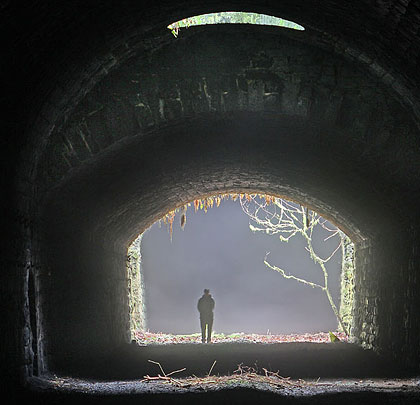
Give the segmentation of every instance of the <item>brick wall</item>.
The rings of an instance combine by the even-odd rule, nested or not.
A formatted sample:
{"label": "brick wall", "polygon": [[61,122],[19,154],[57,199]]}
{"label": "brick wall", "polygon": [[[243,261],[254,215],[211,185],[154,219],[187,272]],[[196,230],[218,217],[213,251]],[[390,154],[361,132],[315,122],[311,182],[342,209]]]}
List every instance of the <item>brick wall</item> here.
{"label": "brick wall", "polygon": [[[293,176],[290,169],[287,177],[273,173],[269,182],[266,176],[244,180],[252,171],[233,172],[225,161],[225,171],[230,173],[230,181],[208,163],[201,170],[211,169],[218,174],[208,181],[181,183],[175,188],[166,188],[186,199],[221,188],[250,187],[292,195],[299,200],[306,201],[352,229],[364,223],[371,243],[370,249],[360,244],[359,303],[371,295],[377,302],[377,310],[359,308],[359,329],[368,344],[413,359],[418,358],[419,305],[418,290],[418,221],[406,224],[404,234],[384,242],[379,236],[387,229],[389,216],[403,216],[416,211],[418,177],[416,131],[410,115],[419,116],[418,99],[418,6],[416,2],[326,2],[310,4],[293,0],[282,2],[247,2],[250,8],[292,19],[308,27],[307,34],[301,41],[340,55],[366,69],[357,75],[358,87],[364,80],[365,72],[370,72],[387,87],[374,86],[380,94],[360,93],[361,98],[338,91],[342,114],[333,114],[344,127],[351,127],[356,142],[351,145],[322,141],[351,175],[346,176],[348,196],[359,196],[350,204],[339,204],[338,193],[324,188],[320,194],[308,183],[297,181],[309,173]],[[40,308],[48,306],[49,273],[47,263],[41,260],[44,249],[38,238],[38,229],[32,226],[42,195],[37,189],[53,191],[54,182],[69,175],[68,168],[88,164],[90,150],[97,154],[94,144],[99,142],[99,136],[92,140],[73,112],[84,114],[95,110],[80,102],[94,99],[98,87],[84,99],[100,80],[134,54],[164,44],[165,23],[196,13],[214,11],[211,5],[186,2],[180,4],[158,2],[144,11],[136,0],[122,7],[95,3],[71,5],[9,2],[2,3],[2,38],[10,39],[5,55],[3,103],[5,115],[2,154],[3,213],[3,223],[7,236],[2,257],[3,266],[0,297],[4,314],[1,318],[3,375],[14,380],[31,373],[31,338],[28,308],[28,272],[33,270]],[[107,110],[113,118],[101,131],[100,124],[87,123],[97,128],[97,134],[122,131],[118,137],[137,135],[142,124],[147,127],[148,117],[139,104],[137,111],[128,100],[117,102],[111,97]],[[260,106],[277,100],[271,87],[262,93],[262,81],[239,73],[237,89],[237,105],[259,111]],[[225,89],[196,80],[191,89],[197,89],[197,105],[187,111],[198,112],[213,105]],[[164,103],[154,105],[155,124],[160,125],[159,114],[163,111],[165,117],[175,117],[183,98],[172,94],[175,87],[168,86],[168,92],[159,85]],[[294,104],[297,114],[308,111],[315,116],[334,100],[323,101],[317,94],[311,110],[307,109],[312,96],[307,87],[295,85],[298,89]],[[335,70],[314,59],[304,70],[315,75],[311,80],[334,84]],[[102,223],[113,223],[104,234],[111,236],[114,231],[123,242],[134,229],[125,228],[124,232],[115,224],[119,220],[101,216]],[[169,204],[148,210],[150,220],[178,202],[163,192]],[[52,333],[42,326],[38,333],[40,353]],[[324,168],[322,180],[329,184],[335,174],[336,164]],[[287,180],[296,180],[301,187],[273,187]],[[318,131],[327,136],[345,133],[328,127]],[[287,84],[293,84],[302,65],[296,64]],[[182,55],[165,66],[172,70],[179,68],[178,61],[184,62]],[[118,266],[122,263],[119,251],[108,260]],[[78,139],[70,137],[71,127],[83,130]],[[320,75],[312,69],[314,65],[327,67]],[[360,121],[358,110],[364,111],[371,118]],[[39,326],[49,324],[39,310]],[[266,62],[260,55],[249,60],[258,64]],[[71,164],[61,167],[63,151]],[[115,278],[112,270],[106,270],[110,284]],[[388,252],[400,245],[392,261]],[[374,326],[362,328],[365,317]],[[362,100],[371,99],[377,110]],[[368,208],[373,200],[378,201],[374,209]],[[135,214],[135,203],[131,202],[129,209]],[[45,167],[38,174],[38,161]],[[153,26],[159,34],[149,35]],[[99,242],[98,252],[107,245]],[[304,152],[312,157],[314,152],[308,149]],[[234,2],[239,10],[244,4]],[[62,133],[71,138],[61,140]],[[372,191],[364,185],[370,181]],[[107,142],[105,150],[114,143]],[[233,87],[227,88],[231,95]]]}

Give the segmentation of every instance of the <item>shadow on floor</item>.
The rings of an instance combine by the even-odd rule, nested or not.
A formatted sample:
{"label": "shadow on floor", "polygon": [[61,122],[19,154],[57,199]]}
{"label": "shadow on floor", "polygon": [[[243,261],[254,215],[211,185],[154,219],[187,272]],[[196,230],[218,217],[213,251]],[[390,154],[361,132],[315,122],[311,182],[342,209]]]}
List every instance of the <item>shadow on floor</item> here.
{"label": "shadow on floor", "polygon": [[216,361],[212,374],[231,375],[240,363],[261,370],[265,368],[271,371],[278,371],[283,377],[302,378],[337,378],[400,377],[410,375],[410,372],[392,361],[382,357],[373,352],[352,344],[344,343],[288,343],[272,344],[222,343],[220,344],[186,344],[138,346],[134,344],[125,346],[114,352],[91,358],[87,356],[81,361],[76,361],[69,358],[66,364],[56,364],[54,373],[78,377],[111,380],[138,379],[147,374],[151,376],[160,373],[159,367],[147,360],[159,362],[166,373],[186,367],[185,371],[176,375],[180,377],[193,375],[203,376],[208,373],[214,361]]}

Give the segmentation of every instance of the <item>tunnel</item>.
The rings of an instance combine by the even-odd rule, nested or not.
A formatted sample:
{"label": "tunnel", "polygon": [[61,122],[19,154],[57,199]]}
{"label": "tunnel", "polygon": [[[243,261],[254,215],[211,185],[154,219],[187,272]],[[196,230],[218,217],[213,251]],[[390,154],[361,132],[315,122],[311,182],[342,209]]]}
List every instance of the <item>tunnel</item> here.
{"label": "tunnel", "polygon": [[[3,36],[10,41],[2,73],[4,85],[3,186],[3,269],[1,274],[2,326],[2,381],[12,395],[22,395],[35,403],[52,403],[63,394],[48,391],[41,394],[31,386],[41,384],[43,376],[54,374],[118,380],[142,377],[130,372],[138,367],[131,343],[126,263],[127,247],[140,234],[168,212],[198,198],[227,193],[261,193],[285,198],[311,208],[343,230],[355,244],[355,295],[352,337],[355,346],[395,364],[398,376],[418,376],[420,364],[419,211],[419,121],[418,66],[420,7],[416,1],[358,2],[349,3],[285,1],[212,3],[159,1],[144,5],[134,1],[57,3],[42,1],[26,6],[20,2],[4,2],[1,13]],[[300,32],[278,27],[235,24],[199,26],[184,29],[176,39],[166,27],[181,18],[222,9],[259,12],[294,20],[306,28]],[[376,403],[392,399],[361,390],[344,399]],[[418,389],[410,393],[393,392],[391,397],[415,401],[420,397]],[[103,400],[100,396],[76,397],[87,403]],[[364,373],[356,367],[350,376],[357,378]],[[137,399],[125,392],[126,404]],[[202,394],[201,398],[212,402],[212,395]],[[149,394],[142,392],[141,400],[147,402]],[[221,391],[216,395],[242,396]],[[197,400],[191,391],[187,401]]]}

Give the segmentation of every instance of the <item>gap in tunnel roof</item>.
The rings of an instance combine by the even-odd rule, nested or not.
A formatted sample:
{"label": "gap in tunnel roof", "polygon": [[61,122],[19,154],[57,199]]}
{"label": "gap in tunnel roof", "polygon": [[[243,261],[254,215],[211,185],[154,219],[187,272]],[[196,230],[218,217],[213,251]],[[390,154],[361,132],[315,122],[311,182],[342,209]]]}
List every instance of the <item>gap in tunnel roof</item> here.
{"label": "gap in tunnel roof", "polygon": [[281,18],[273,16],[250,12],[244,12],[226,11],[224,12],[210,13],[186,18],[168,25],[168,29],[170,29],[174,36],[177,37],[179,33],[179,28],[187,28],[191,26],[214,24],[245,24],[264,25],[268,25],[288,28],[302,31],[306,29],[297,23]]}

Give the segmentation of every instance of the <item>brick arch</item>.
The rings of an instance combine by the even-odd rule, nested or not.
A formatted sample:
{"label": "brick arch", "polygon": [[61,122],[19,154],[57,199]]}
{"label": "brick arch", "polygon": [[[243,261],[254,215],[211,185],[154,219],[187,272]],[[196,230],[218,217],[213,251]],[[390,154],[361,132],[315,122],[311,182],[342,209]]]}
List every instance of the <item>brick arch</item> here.
{"label": "brick arch", "polygon": [[[127,2],[115,6],[92,2],[83,11],[77,3],[67,6],[56,4],[39,7],[38,1],[20,11],[5,4],[2,28],[17,39],[9,49],[13,56],[4,58],[12,76],[19,76],[19,83],[13,81],[4,93],[11,96],[11,109],[16,108],[6,123],[12,147],[5,149],[6,164],[10,163],[7,174],[19,173],[5,208],[14,212],[16,200],[19,199],[18,224],[10,220],[10,229],[16,232],[17,244],[8,253],[5,289],[10,290],[5,299],[5,307],[10,308],[9,297],[16,296],[4,323],[7,332],[4,364],[12,369],[13,378],[18,380],[31,361],[27,335],[29,318],[26,310],[27,266],[38,266],[39,245],[32,232],[35,211],[44,192],[48,190],[52,197],[59,181],[62,186],[96,161],[83,158],[83,146],[79,149],[69,130],[76,116],[75,109],[92,95],[85,96],[104,78],[136,53],[144,53],[167,42],[161,23],[212,10],[220,3],[202,4],[186,1],[181,4],[157,2],[147,10],[142,10],[139,2]],[[362,154],[347,168],[357,181],[366,184],[372,179],[370,191],[354,185],[353,194],[362,208],[367,201],[376,200],[375,223],[384,232],[376,232],[380,240],[391,238],[386,245],[366,248],[368,258],[374,260],[378,278],[365,283],[378,283],[374,289],[381,293],[368,298],[367,308],[378,303],[384,308],[379,315],[370,311],[364,322],[373,330],[359,330],[363,342],[399,357],[418,366],[418,341],[419,319],[416,314],[418,303],[418,216],[415,202],[418,191],[416,139],[413,135],[411,115],[418,116],[418,38],[417,31],[418,11],[415,3],[386,2],[366,3],[318,2],[312,7],[306,1],[264,2],[231,3],[233,4],[295,20],[316,31],[309,30],[304,42],[340,54],[373,72],[390,90],[378,105],[377,113],[372,112],[369,129],[364,140],[355,136],[350,148],[346,144],[344,152],[352,149]],[[64,135],[77,151],[72,162],[63,171],[56,158],[63,150],[57,139]],[[357,112],[359,102],[351,99],[343,102],[343,111]],[[401,242],[381,223],[399,222],[396,235],[401,235]],[[108,348],[121,339],[123,327],[119,322],[113,343],[105,343]],[[71,248],[79,248],[79,255],[89,256],[88,247],[73,243]],[[48,267],[44,267],[44,261],[38,277],[48,281]],[[102,152],[109,153],[120,145],[108,143]],[[128,137],[146,134],[138,129],[124,134]],[[388,127],[380,127],[384,115],[391,120]],[[97,291],[107,291],[109,285],[98,284]],[[358,121],[352,118],[345,126],[357,126]],[[101,149],[101,145],[89,145],[94,153]],[[32,24],[24,24],[26,11]],[[71,336],[80,342],[88,336]],[[118,294],[114,293],[112,302],[118,302]],[[351,218],[343,209],[341,215]],[[396,106],[401,102],[406,111]],[[333,201],[325,193],[323,199]],[[127,107],[119,112],[131,112]],[[77,202],[77,194],[70,194]],[[314,200],[314,207],[322,205]],[[329,172],[335,175],[335,166]],[[334,136],[340,132],[334,128]]]}
{"label": "brick arch", "polygon": [[[159,18],[153,15],[153,7],[146,13],[134,2],[129,2],[116,10],[111,6],[99,7],[93,4],[95,17],[93,27],[99,26],[99,31],[92,32],[91,18],[83,21],[83,13],[77,14],[74,9],[57,10],[53,8],[39,11],[39,21],[56,21],[50,32],[62,36],[68,46],[70,38],[75,47],[69,47],[69,53],[54,53],[49,42],[40,45],[43,55],[48,53],[62,68],[60,73],[49,71],[47,77],[41,83],[35,109],[29,129],[30,136],[29,147],[23,157],[30,162],[23,168],[21,175],[26,178],[36,174],[48,139],[55,129],[65,125],[67,118],[88,92],[107,75],[137,53],[156,48],[172,39],[165,27],[169,23],[188,16],[212,11],[216,8],[223,9],[225,5],[190,4],[186,1],[179,5],[167,5],[159,9]],[[291,19],[302,23],[308,28],[302,41],[329,50],[359,64],[386,85],[399,100],[418,120],[420,108],[415,85],[418,47],[415,37],[418,9],[414,4],[404,5],[389,3],[373,4],[347,8],[333,1],[312,8],[295,2],[284,2],[280,5],[268,3],[262,5],[250,0],[246,6],[242,3],[232,7],[238,10],[259,12]],[[48,12],[70,20],[69,33],[59,25],[60,18],[51,18]],[[44,24],[39,24],[35,37],[44,38]],[[102,33],[106,40],[99,40],[98,32]],[[32,146],[38,151],[33,154]],[[84,69],[78,61],[83,61]],[[363,26],[359,21],[366,21]],[[400,41],[401,34],[405,40]],[[363,27],[373,27],[367,30]]]}
{"label": "brick arch", "polygon": [[69,353],[76,364],[87,356],[95,363],[100,352],[110,350],[127,340],[129,328],[124,267],[126,246],[136,235],[169,210],[196,197],[230,191],[256,191],[285,196],[310,206],[348,231],[358,243],[356,336],[365,346],[388,351],[389,338],[397,331],[390,326],[398,317],[398,309],[389,309],[389,285],[395,266],[401,266],[387,247],[400,248],[394,233],[405,211],[399,211],[399,201],[407,186],[418,175],[410,171],[416,156],[409,153],[417,144],[415,123],[381,83],[341,58],[288,37],[265,30],[254,31],[239,26],[225,29],[203,30],[149,53],[142,53],[111,73],[94,88],[50,138],[36,182],[45,196],[42,202],[42,260],[50,274],[53,290],[48,290],[45,307],[45,329],[54,331],[46,345],[53,367],[66,370]]}
{"label": "brick arch", "polygon": [[[288,35],[265,28],[254,30],[241,27],[217,27],[186,35],[150,52],[141,53],[107,76],[87,95],[67,121],[66,125],[51,135],[38,171],[38,184],[45,184],[46,189],[56,184],[68,173],[124,138],[140,137],[173,123],[207,113],[215,114],[239,111],[246,111],[297,116],[306,121],[313,122],[345,132],[347,141],[364,154],[386,157],[389,165],[401,166],[398,156],[404,154],[407,160],[407,150],[417,146],[417,126],[386,86],[354,64],[325,50],[302,43],[298,33]],[[333,135],[323,134],[323,140],[334,143]],[[399,181],[406,175],[400,166]]]}
{"label": "brick arch", "polygon": [[[393,229],[394,223],[385,218],[384,208],[378,201],[379,195],[371,189],[370,178],[361,179],[361,173],[355,173],[345,160],[349,158],[353,165],[358,155],[350,156],[345,144],[334,148],[335,156],[340,159],[340,166],[327,158],[332,151],[319,139],[319,133],[329,129],[313,122],[307,123],[298,116],[282,116],[256,112],[230,112],[225,114],[207,114],[159,129],[147,136],[130,138],[111,147],[96,159],[80,168],[65,183],[53,190],[42,219],[45,234],[42,240],[43,260],[52,289],[47,289],[45,316],[45,331],[53,330],[47,346],[53,369],[68,372],[70,367],[81,368],[79,362],[88,357],[92,365],[96,364],[100,352],[106,352],[127,341],[129,332],[125,271],[125,256],[128,243],[138,234],[171,209],[200,196],[236,191],[261,192],[287,197],[312,207],[351,233],[358,245],[359,274],[357,295],[359,302],[357,324],[361,328],[366,319],[365,297],[380,296],[382,287],[368,283],[366,279],[375,279],[383,268],[371,264],[371,238],[380,245],[387,241],[381,234],[385,229]],[[356,332],[358,338],[363,331],[369,339],[374,336],[378,322],[370,322],[366,333],[366,327]],[[372,346],[378,342],[361,339],[365,343]],[[375,301],[371,308],[382,312]]]}

